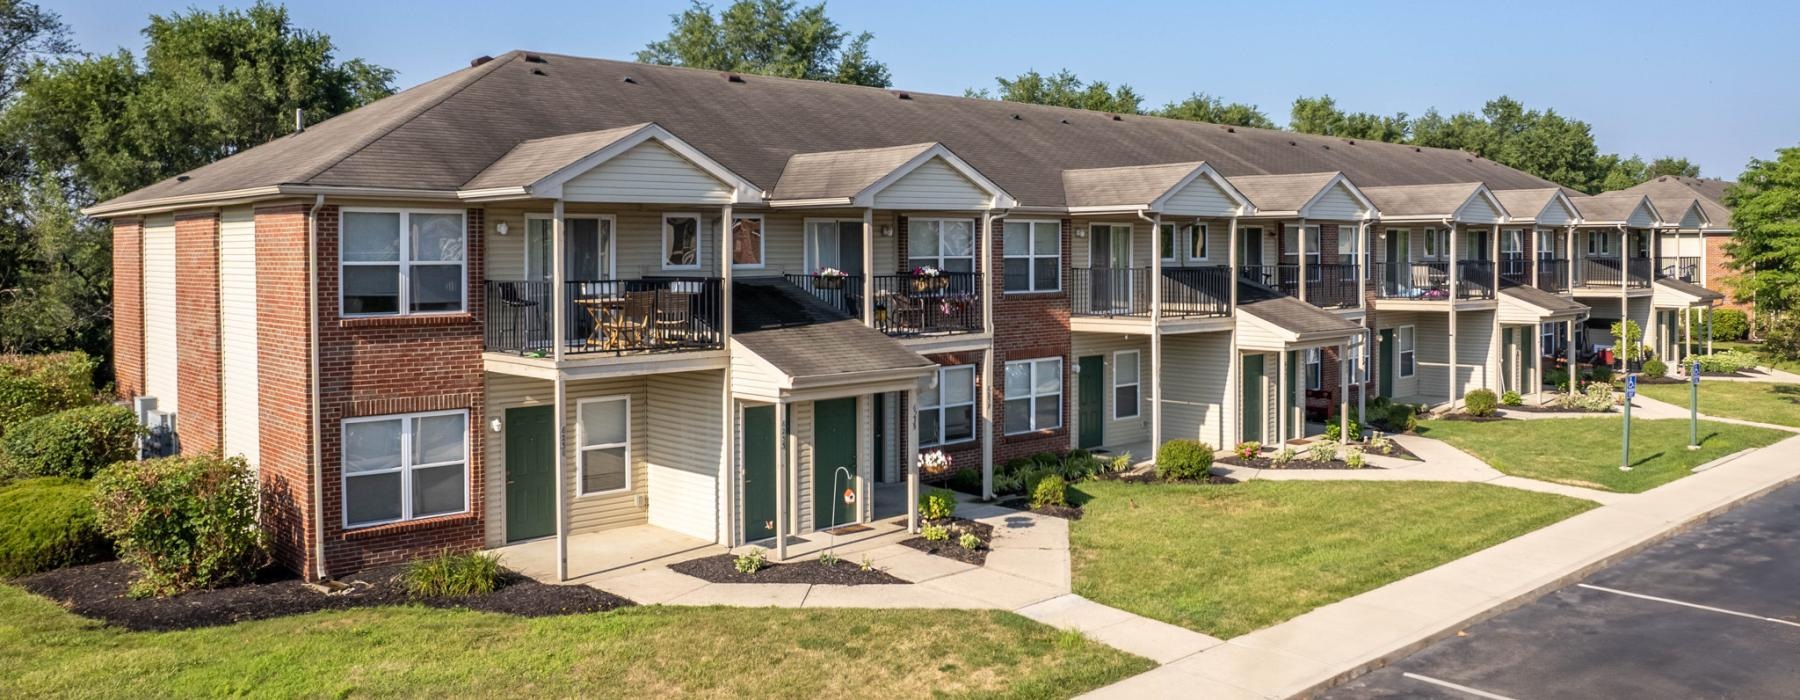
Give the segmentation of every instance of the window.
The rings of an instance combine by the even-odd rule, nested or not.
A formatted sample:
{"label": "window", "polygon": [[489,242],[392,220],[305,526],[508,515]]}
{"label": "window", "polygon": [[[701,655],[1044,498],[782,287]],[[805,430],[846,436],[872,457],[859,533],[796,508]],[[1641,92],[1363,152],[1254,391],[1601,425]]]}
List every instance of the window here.
{"label": "window", "polygon": [[1202,261],[1208,258],[1207,228],[1205,224],[1161,224],[1159,231],[1159,249],[1164,263],[1178,263],[1182,260],[1190,261]]}
{"label": "window", "polygon": [[1307,386],[1309,390],[1320,390],[1322,386],[1322,351],[1317,348],[1305,349],[1305,366]]}
{"label": "window", "polygon": [[915,218],[908,220],[908,265],[915,269],[928,266],[950,273],[972,273],[974,269],[975,234],[973,220],[957,219],[927,219]]}
{"label": "window", "polygon": [[1113,387],[1114,397],[1113,416],[1114,420],[1139,417],[1140,412],[1139,402],[1140,392],[1140,354],[1138,350],[1115,351],[1113,365]]}
{"label": "window", "polygon": [[630,410],[629,396],[583,399],[578,405],[578,496],[584,496],[624,491],[631,489],[631,460],[629,440]]}
{"label": "window", "polygon": [[761,215],[746,215],[733,217],[732,239],[732,264],[734,268],[762,268],[764,264],[764,236],[763,219]]}
{"label": "window", "polygon": [[1352,343],[1354,350],[1352,355],[1355,365],[1352,379],[1359,384],[1369,382],[1369,343],[1366,335],[1358,335]]}
{"label": "window", "polygon": [[1337,249],[1339,264],[1354,265],[1358,263],[1357,237],[1358,227],[1340,225],[1337,230]]}
{"label": "window", "polygon": [[1553,323],[1542,323],[1540,333],[1541,345],[1539,349],[1539,355],[1549,355],[1557,349],[1556,346],[1557,324]]}
{"label": "window", "polygon": [[348,528],[460,513],[467,511],[467,411],[452,411],[347,419],[342,424],[342,453],[343,523]]}
{"label": "window", "polygon": [[1159,228],[1159,238],[1158,249],[1163,261],[1174,264],[1178,259],[1178,250],[1176,244],[1176,224],[1161,224]]}
{"label": "window", "polygon": [[1524,230],[1520,229],[1505,229],[1500,243],[1501,245],[1501,252],[1506,255],[1511,256],[1521,255],[1523,252]]}
{"label": "window", "polygon": [[1489,245],[1490,239],[1488,230],[1469,230],[1465,232],[1464,248],[1460,253],[1464,260],[1489,260]]}
{"label": "window", "polygon": [[853,275],[863,274],[863,226],[861,220],[807,219],[806,224],[804,257],[807,273],[815,274],[824,267],[832,267]]}
{"label": "window", "polygon": [[1396,332],[1399,357],[1399,377],[1410,377],[1414,375],[1416,358],[1415,351],[1415,326],[1400,326]]}
{"label": "window", "polygon": [[1009,220],[1004,223],[1003,235],[1004,275],[1004,289],[1008,292],[1032,292],[1057,291],[1060,287],[1060,221],[1013,221]]}
{"label": "window", "polygon": [[347,316],[458,312],[465,310],[465,239],[464,214],[452,211],[344,209],[341,215],[341,313]]}
{"label": "window", "polygon": [[1635,257],[1645,258],[1650,256],[1649,249],[1650,236],[1646,233],[1641,231],[1632,231],[1632,236],[1634,252]]}
{"label": "window", "polygon": [[[1296,228],[1292,226],[1284,226],[1283,233],[1283,262],[1289,264],[1299,264],[1299,243],[1296,233]],[[1307,264],[1313,266],[1318,264],[1321,242],[1319,227],[1308,225],[1306,229],[1306,248]]]}
{"label": "window", "polygon": [[1425,228],[1423,232],[1423,241],[1424,245],[1423,260],[1443,260],[1447,258],[1449,253],[1449,241],[1450,231],[1446,229]]}
{"label": "window", "polygon": [[1033,360],[1009,362],[1005,364],[1005,429],[1008,434],[1013,434],[1058,428],[1062,426],[1061,405],[1063,374],[1063,359],[1058,357]]}
{"label": "window", "polygon": [[1612,238],[1609,231],[1598,230],[1588,232],[1587,253],[1592,256],[1612,256]]}
{"label": "window", "polygon": [[696,269],[700,268],[699,247],[700,216],[696,214],[668,214],[663,217],[663,269]]}
{"label": "window", "polygon": [[1554,259],[1557,248],[1555,231],[1548,229],[1539,229],[1537,232],[1537,240],[1536,251],[1538,259]]}
{"label": "window", "polygon": [[1193,261],[1201,261],[1209,259],[1209,245],[1208,226],[1204,224],[1191,224],[1183,226],[1188,244],[1187,248],[1188,260]]}
{"label": "window", "polygon": [[919,392],[918,423],[920,434],[919,438],[921,446],[934,446],[969,441],[975,438],[976,367],[971,365],[941,367],[937,370],[933,386]]}
{"label": "window", "polygon": [[[614,220],[609,216],[571,216],[564,219],[565,275],[568,281],[595,281],[611,279],[615,276]],[[551,281],[552,237],[552,221],[550,217],[527,216],[525,279],[535,281]]]}

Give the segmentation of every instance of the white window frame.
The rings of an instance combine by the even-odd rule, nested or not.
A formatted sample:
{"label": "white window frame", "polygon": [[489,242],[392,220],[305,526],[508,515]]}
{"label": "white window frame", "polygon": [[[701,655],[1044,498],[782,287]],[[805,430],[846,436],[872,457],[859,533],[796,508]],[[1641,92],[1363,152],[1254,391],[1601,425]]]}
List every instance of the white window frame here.
{"label": "white window frame", "polygon": [[[1358,227],[1340,224],[1337,228],[1337,258],[1339,264],[1358,265],[1360,261],[1360,252],[1357,248],[1357,237]],[[1347,247],[1350,252],[1345,252]]]}
{"label": "white window frame", "polygon": [[[706,234],[704,220],[700,214],[689,212],[668,212],[661,214],[660,223],[662,243],[659,252],[661,270],[698,270],[702,268],[702,264],[704,247],[702,241]],[[671,264],[670,257],[672,252],[673,232],[670,220],[688,218],[695,220],[695,262],[690,265]]]}
{"label": "white window frame", "polygon": [[[603,236],[607,261],[607,269],[602,271],[603,279],[610,280],[617,279],[617,244],[619,235],[616,216],[611,214],[565,214],[564,219],[590,219],[606,222],[612,236]],[[525,217],[526,221],[525,232],[521,242],[523,249],[523,267],[521,279],[531,280],[533,257],[531,251],[530,222],[535,220],[552,221],[553,215],[542,213],[528,213]],[[595,235],[600,235],[598,228]]]}
{"label": "white window frame", "polygon": [[[767,265],[766,245],[768,235],[767,222],[763,214],[757,213],[748,214],[734,214],[732,218],[731,227],[726,237],[732,246],[731,255],[733,269],[765,269]],[[736,255],[736,241],[735,234],[736,224],[741,220],[754,220],[758,222],[757,255],[757,263],[739,263],[735,261]]]}
{"label": "white window frame", "polygon": [[[935,259],[934,267],[943,272],[950,272],[943,263],[948,260],[967,260],[971,263],[969,273],[980,272],[976,262],[982,249],[982,232],[977,219],[956,217],[909,217],[907,221],[907,229],[899,234],[907,237],[908,245],[906,265],[911,266],[913,259]],[[930,256],[917,254],[910,247],[910,231],[914,223],[935,222],[939,225],[935,234],[939,237],[937,249],[942,251],[943,222],[964,222],[970,225],[972,251],[970,255],[945,256],[940,252]]]}
{"label": "white window frame", "polygon": [[1556,238],[1554,229],[1540,228],[1535,230],[1537,241],[1536,257],[1540,260],[1554,259],[1556,250]]}
{"label": "white window frame", "polygon": [[[1156,245],[1162,261],[1171,264],[1178,264],[1183,255],[1178,244],[1178,237],[1181,231],[1181,225],[1173,223],[1163,223],[1158,226]],[[1166,230],[1168,237],[1168,245],[1166,251],[1163,247],[1163,235]]]}
{"label": "white window frame", "polygon": [[1464,229],[1464,250],[1458,251],[1463,255],[1465,260],[1478,261],[1486,261],[1489,253],[1488,237],[1491,233],[1492,229]]}
{"label": "white window frame", "polygon": [[[1088,236],[1091,241],[1097,229],[1105,228],[1109,231],[1109,236],[1115,239],[1122,235],[1125,242],[1125,259],[1123,263],[1115,258],[1109,261],[1111,269],[1129,269],[1135,266],[1135,232],[1132,224],[1106,223],[1089,223],[1088,228],[1089,232]],[[1091,244],[1089,246],[1089,268],[1094,266]]]}
{"label": "white window frame", "polygon": [[[1003,395],[1003,403],[1013,400],[1027,400],[1031,407],[1029,425],[1027,429],[1019,431],[1007,431],[1007,435],[1027,434],[1043,431],[1059,429],[1064,425],[1065,419],[1063,415],[1062,398],[1066,388],[1063,373],[1064,358],[1056,356],[1005,362],[1007,368],[1018,364],[1029,366],[1029,388],[1027,394],[1023,396]],[[1053,397],[1057,403],[1057,424],[1046,426],[1037,424],[1036,406],[1038,401]],[[1054,363],[1058,389],[1055,393],[1037,393],[1036,388],[1038,375],[1042,365]]]}
{"label": "white window frame", "polygon": [[[1322,243],[1322,232],[1318,225],[1309,224],[1305,228],[1311,233],[1307,240],[1306,263],[1310,271],[1309,281],[1316,281]],[[1289,234],[1299,227],[1293,225],[1283,224],[1282,229],[1282,251],[1283,264],[1300,264],[1298,245],[1300,239],[1293,239],[1293,245],[1289,245]],[[1285,262],[1290,258],[1295,259],[1294,263]]]}
{"label": "white window frame", "polygon": [[[1112,386],[1113,420],[1120,420],[1138,418],[1141,414],[1142,392],[1141,379],[1143,370],[1141,362],[1142,356],[1140,350],[1118,350],[1113,353],[1113,379]],[[1134,356],[1137,372],[1131,377],[1129,382],[1123,381],[1121,374],[1118,370],[1120,356],[1129,355]],[[1133,401],[1130,414],[1122,413],[1122,406],[1118,399],[1118,390],[1127,387],[1135,388],[1137,399]]]}
{"label": "white window frame", "polygon": [[1556,336],[1557,323],[1540,323],[1540,345],[1537,349],[1537,353],[1541,358],[1553,347]]}
{"label": "white window frame", "polygon": [[[1396,327],[1396,355],[1397,375],[1402,378],[1414,377],[1417,373],[1416,327],[1411,325],[1405,325]],[[1412,355],[1412,363],[1407,363],[1406,359],[1408,355]]]}
{"label": "white window frame", "polygon": [[[922,400],[917,410],[921,413],[928,412],[937,412],[938,440],[933,442],[920,441],[920,447],[937,447],[960,444],[975,441],[979,435],[980,418],[975,408],[980,391],[978,366],[972,364],[940,366],[935,372],[932,389],[937,395],[936,406],[925,407]],[[969,437],[952,440],[945,440],[945,416],[950,408],[965,407],[970,407],[972,417]],[[943,399],[943,389],[946,377],[952,374],[960,374],[966,371],[969,377],[970,397],[968,402],[946,403]]]}
{"label": "white window frame", "polygon": [[[402,522],[460,516],[470,513],[472,481],[470,412],[466,409],[447,410],[346,418],[340,422],[339,503],[340,521],[345,530],[361,529]],[[459,511],[419,516],[413,516],[412,473],[418,469],[441,468],[454,462],[412,464],[414,423],[416,419],[459,414],[463,419],[463,507]],[[349,458],[349,443],[344,437],[351,424],[396,421],[401,422],[400,465],[392,469],[352,474],[347,469]],[[401,517],[393,519],[358,523],[349,522],[348,496],[350,481],[356,477],[395,473],[401,473],[400,495],[401,499]]]}
{"label": "white window frame", "polygon": [[[1189,262],[1205,262],[1210,261],[1210,233],[1209,224],[1200,222],[1193,222],[1182,226],[1181,230],[1186,232],[1185,240],[1186,246],[1183,252]],[[1195,241],[1199,241],[1200,253],[1197,257],[1194,253]]]}
{"label": "white window frame", "polygon": [[[833,218],[804,218],[803,223],[802,240],[804,273],[810,275],[816,274],[819,270],[826,266],[820,258],[816,249],[819,237],[814,226],[821,224],[830,224],[832,236],[837,236],[839,224],[854,222],[860,226],[863,222],[859,219]],[[842,259],[842,250],[837,251],[841,260],[830,266],[845,270],[848,263]]]}
{"label": "white window frame", "polygon": [[1443,261],[1448,259],[1448,249],[1450,230],[1431,227],[1423,228],[1423,244],[1421,252],[1421,260],[1428,261]]}
{"label": "white window frame", "polygon": [[[632,492],[634,485],[634,468],[631,444],[632,432],[632,405],[629,394],[578,399],[576,416],[577,432],[575,445],[576,475],[576,498],[582,498]],[[583,458],[587,450],[615,449],[624,447],[625,479],[623,488],[589,492],[584,491],[586,462]],[[623,401],[625,413],[625,440],[621,443],[607,443],[587,446],[585,436],[586,424],[581,414],[591,405]]]}
{"label": "white window frame", "polygon": [[1602,230],[1588,230],[1587,250],[1590,257],[1596,257],[1607,258],[1616,257],[1612,251],[1612,236],[1610,231]]}
{"label": "white window frame", "polygon": [[1502,230],[1502,236],[1500,242],[1502,256],[1513,254],[1522,256],[1524,252],[1524,229],[1512,228]]}
{"label": "white window frame", "polygon": [[[351,318],[405,316],[443,316],[469,313],[469,285],[468,272],[469,240],[467,211],[454,209],[356,207],[344,207],[339,210],[338,234],[339,274],[338,292],[340,317]],[[460,271],[461,287],[460,308],[455,310],[416,312],[410,311],[411,298],[410,271],[415,261],[411,260],[410,218],[411,214],[454,215],[459,218],[463,244],[461,260],[454,263]],[[344,261],[344,215],[356,213],[399,214],[398,246],[398,258],[394,261]],[[398,267],[398,295],[396,312],[349,313],[345,311],[345,267],[384,267]],[[452,261],[425,261],[420,266],[449,266]]]}
{"label": "white window frame", "polygon": [[[1061,220],[1003,220],[998,224],[1001,228],[1002,266],[1001,272],[1003,293],[1008,295],[1056,293],[1061,291],[1061,269],[1062,255]],[[1005,254],[1005,224],[1015,224],[1024,224],[1028,226],[1027,239],[1028,253],[1024,255]],[[1020,290],[1005,289],[1004,264],[1007,259],[1022,259],[1027,261],[1027,281],[1028,289]],[[1037,288],[1036,261],[1047,258],[1054,258],[1057,265],[1057,284],[1049,288]],[[1036,250],[1036,227],[1040,225],[1049,225],[1055,229],[1057,242],[1054,254],[1047,255]],[[979,251],[979,240],[976,247]]]}
{"label": "white window frame", "polygon": [[1316,391],[1321,390],[1323,385],[1323,356],[1321,348],[1306,348],[1304,358],[1307,391]]}

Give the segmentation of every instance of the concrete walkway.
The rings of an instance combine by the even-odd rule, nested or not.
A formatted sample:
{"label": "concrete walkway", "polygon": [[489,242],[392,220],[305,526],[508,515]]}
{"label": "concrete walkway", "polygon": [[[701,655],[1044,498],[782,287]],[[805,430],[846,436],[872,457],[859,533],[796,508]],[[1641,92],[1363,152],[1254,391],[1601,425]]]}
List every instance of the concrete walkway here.
{"label": "concrete walkway", "polygon": [[1790,456],[1800,445],[1799,436],[1747,454],[1731,456],[1697,469],[1695,474],[1641,494],[1622,495],[1601,507],[1366,593],[1316,609],[1278,625],[1242,635],[1090,694],[1094,698],[1186,697],[1227,698],[1284,698],[1314,692],[1385,664],[1482,619],[1516,607],[1708,517],[1800,477],[1800,461]]}

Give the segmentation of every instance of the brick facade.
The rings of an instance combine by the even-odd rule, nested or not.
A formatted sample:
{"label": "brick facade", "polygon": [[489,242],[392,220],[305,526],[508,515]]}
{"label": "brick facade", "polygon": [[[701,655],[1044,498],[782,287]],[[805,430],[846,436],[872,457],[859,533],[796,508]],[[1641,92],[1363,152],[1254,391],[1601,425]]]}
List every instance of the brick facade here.
{"label": "brick facade", "polygon": [[[993,295],[994,331],[994,386],[988,387],[994,403],[995,464],[1003,464],[1012,459],[1046,451],[1063,452],[1071,447],[1069,427],[1072,423],[1072,338],[1068,289],[1071,272],[1073,220],[1061,220],[1061,292],[1006,295],[1004,288],[1004,257],[1003,236],[995,235],[985,240],[986,254],[992,256],[994,273],[988,281],[988,292]],[[1007,362],[1059,356],[1063,361],[1062,422],[1058,428],[1015,435],[1005,435],[1004,367]],[[1004,220],[995,220],[996,228],[1003,231]]]}
{"label": "brick facade", "polygon": [[311,376],[308,312],[307,210],[300,205],[256,209],[254,213],[257,302],[258,408],[260,431],[259,477],[262,483],[264,523],[276,561],[311,578],[315,574],[317,562],[312,561],[313,521],[311,463],[313,426],[309,409]]}
{"label": "brick facade", "polygon": [[1731,257],[1724,247],[1731,242],[1731,234],[1713,233],[1704,235],[1706,266],[1704,274],[1707,288],[1724,294],[1727,298],[1717,307],[1741,310],[1747,314],[1754,315],[1754,305],[1748,302],[1738,300],[1726,281],[1738,274],[1727,265]]}
{"label": "brick facade", "polygon": [[179,213],[175,220],[176,304],[177,328],[177,378],[180,388],[179,444],[183,454],[196,454],[221,450],[223,438],[219,309],[219,218],[217,212]]}
{"label": "brick facade", "polygon": [[144,394],[144,332],[142,270],[142,219],[120,219],[113,222],[112,239],[112,270],[113,367],[116,396],[126,400]]}

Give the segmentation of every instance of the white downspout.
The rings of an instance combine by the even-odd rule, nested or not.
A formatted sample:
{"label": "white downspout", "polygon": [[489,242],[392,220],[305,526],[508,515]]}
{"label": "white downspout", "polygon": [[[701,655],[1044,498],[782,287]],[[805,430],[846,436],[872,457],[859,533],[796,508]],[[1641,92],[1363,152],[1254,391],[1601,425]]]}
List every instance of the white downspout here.
{"label": "white downspout", "polygon": [[1216,446],[1223,450],[1233,434],[1240,440],[1243,434],[1242,426],[1243,416],[1243,394],[1239,351],[1235,320],[1238,312],[1238,296],[1240,275],[1238,216],[1232,216],[1229,221],[1228,249],[1228,294],[1233,323],[1228,340],[1229,358],[1227,369],[1227,390],[1233,393],[1223,405],[1235,407],[1229,415],[1221,418],[1220,443]]}
{"label": "white downspout", "polygon": [[1448,411],[1454,412],[1458,402],[1458,326],[1457,301],[1460,290],[1460,264],[1458,240],[1461,232],[1456,224],[1447,218],[1444,222],[1448,231],[1448,249],[1449,263],[1448,267],[1449,293],[1448,338]]}
{"label": "white downspout", "polygon": [[322,444],[320,412],[321,396],[319,370],[320,356],[317,251],[317,215],[324,202],[324,194],[318,194],[308,213],[307,251],[308,283],[309,393],[311,432],[311,460],[313,489],[315,574],[318,579],[326,578],[324,523]]}

